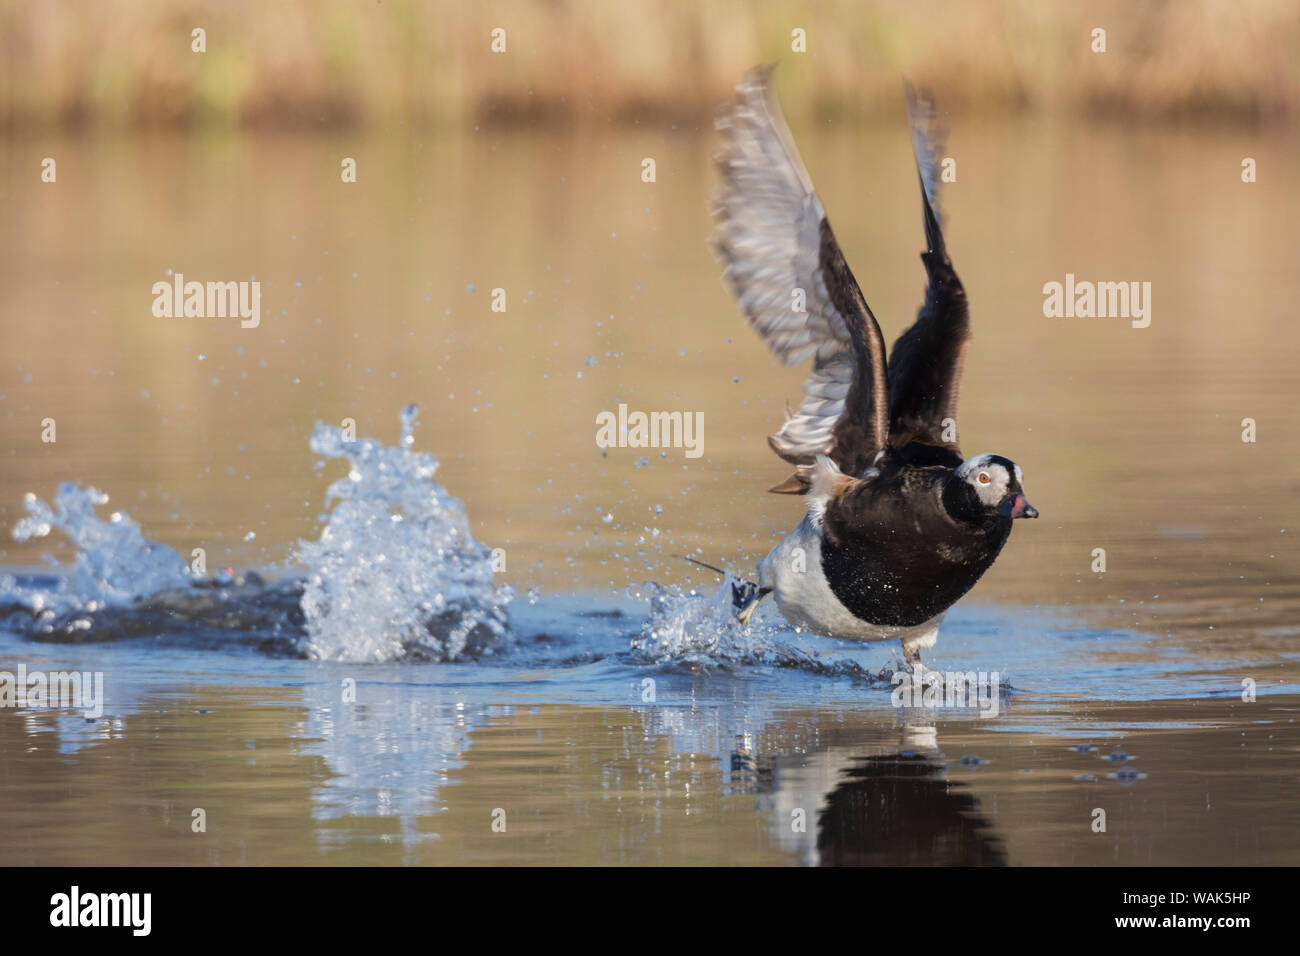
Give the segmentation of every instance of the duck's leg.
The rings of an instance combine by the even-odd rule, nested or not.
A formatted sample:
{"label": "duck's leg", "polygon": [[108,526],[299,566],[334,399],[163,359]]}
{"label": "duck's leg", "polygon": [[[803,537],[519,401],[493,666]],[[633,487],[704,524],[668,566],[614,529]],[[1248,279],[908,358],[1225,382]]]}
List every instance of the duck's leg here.
{"label": "duck's leg", "polygon": [[915,670],[917,666],[921,664],[920,647],[903,641],[902,644],[906,665],[910,670]]}
{"label": "duck's leg", "polygon": [[931,648],[936,643],[939,628],[938,621],[934,621],[925,625],[919,626],[902,635],[900,639],[904,655],[905,662],[909,669],[915,670],[921,663],[920,650]]}

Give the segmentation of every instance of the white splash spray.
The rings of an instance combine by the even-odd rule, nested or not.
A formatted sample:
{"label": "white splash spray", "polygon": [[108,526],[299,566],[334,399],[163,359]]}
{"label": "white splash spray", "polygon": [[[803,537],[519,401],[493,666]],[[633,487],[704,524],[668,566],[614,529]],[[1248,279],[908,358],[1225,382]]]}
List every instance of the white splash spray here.
{"label": "white splash spray", "polygon": [[373,439],[347,439],[342,429],[321,423],[311,438],[311,450],[328,458],[346,459],[350,473],[330,486],[326,501],[334,506],[319,540],[301,542],[296,556],[310,569],[301,603],[307,621],[306,654],[319,660],[386,661],[404,658],[453,660],[463,655],[486,653],[508,634],[507,606],[513,594],[509,588],[495,583],[492,553],[473,538],[464,506],[433,479],[439,463],[433,455],[412,450],[417,409],[413,405],[402,411],[402,439],[396,448]]}

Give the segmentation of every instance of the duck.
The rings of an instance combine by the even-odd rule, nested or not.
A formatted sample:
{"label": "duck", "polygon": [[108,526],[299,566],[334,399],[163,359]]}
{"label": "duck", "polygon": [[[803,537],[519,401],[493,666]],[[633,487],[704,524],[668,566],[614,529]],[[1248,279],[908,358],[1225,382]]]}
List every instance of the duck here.
{"label": "duck", "polygon": [[922,651],[934,646],[943,617],[979,580],[1003,550],[1015,520],[1039,516],[1025,495],[1022,468],[1008,457],[988,452],[964,458],[958,445],[957,412],[964,361],[971,333],[967,295],[948,255],[939,200],[944,133],[931,95],[903,83],[921,192],[925,247],[921,254],[928,284],[915,321],[897,338],[887,356],[883,334],[848,264],[791,136],[771,86],[772,66],[748,72],[716,123],[723,145],[714,158],[720,184],[713,197],[711,246],[741,312],[777,359],[788,367],[812,360],[801,402],[767,444],[794,472],[769,491],[807,497],[806,514],[758,565],[758,580],[733,584],[735,616],[746,627],[760,602],[770,594],[786,621],[803,630],[847,641],[900,641],[906,667],[917,668]]}

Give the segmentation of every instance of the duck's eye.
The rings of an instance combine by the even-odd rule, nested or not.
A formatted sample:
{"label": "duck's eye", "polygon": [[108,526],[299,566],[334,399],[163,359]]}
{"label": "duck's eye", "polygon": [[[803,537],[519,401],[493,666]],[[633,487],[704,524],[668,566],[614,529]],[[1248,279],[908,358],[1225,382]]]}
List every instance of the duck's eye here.
{"label": "duck's eye", "polygon": [[990,475],[986,472],[980,472],[978,475],[978,481],[983,484],[988,484],[991,480]]}

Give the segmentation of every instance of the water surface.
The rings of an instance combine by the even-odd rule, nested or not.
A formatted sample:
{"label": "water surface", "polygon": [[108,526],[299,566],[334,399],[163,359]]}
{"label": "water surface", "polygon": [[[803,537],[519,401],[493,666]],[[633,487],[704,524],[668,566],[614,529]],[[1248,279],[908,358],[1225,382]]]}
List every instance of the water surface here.
{"label": "water surface", "polygon": [[[361,140],[259,137],[10,140],[0,143],[4,357],[0,364],[0,525],[17,526],[27,491],[49,501],[68,479],[99,487],[154,540],[185,557],[203,547],[209,566],[302,576],[297,542],[321,539],[328,485],[348,472],[307,448],[320,420],[396,444],[399,408],[420,402],[415,447],[438,456],[437,482],[463,504],[476,542],[502,551],[513,639],[480,660],[365,662],[284,657],[285,646],[188,631],[78,644],[0,636],[0,667],[104,671],[105,716],[0,708],[0,863],[874,862],[1251,864],[1296,862],[1298,521],[1293,307],[1300,291],[1290,236],[1300,190],[1280,174],[1297,140],[1274,130],[991,124],[952,118],[949,247],[971,297],[975,327],[960,415],[964,451],[999,451],[1020,463],[1040,520],[1020,523],[995,567],[948,619],[931,663],[943,669],[998,671],[1009,684],[1000,715],[899,712],[877,675],[897,652],[814,641],[768,617],[750,637],[634,649],[652,614],[642,582],[712,596],[719,582],[674,557],[684,552],[746,572],[799,517],[800,501],[762,494],[785,473],[764,442],[798,392],[803,370],[778,369],[735,312],[707,250],[708,131],[612,129],[604,136],[482,131],[412,135],[399,127]],[[912,317],[921,293],[919,201],[902,117],[897,128],[794,130],[847,255],[890,341]],[[153,318],[151,289],[170,269],[201,280],[257,277],[263,284],[263,324]],[[704,455],[595,447],[595,417],[618,406],[705,413]],[[1116,319],[1045,319],[1042,285],[1066,277],[1153,283],[1151,327]],[[56,535],[0,545],[0,570],[72,563],[77,550]],[[46,154],[60,157],[57,185],[31,174]],[[339,182],[341,157],[358,157],[359,183]],[[1260,182],[1240,183],[1240,159],[1257,158]],[[640,182],[643,157],[657,158],[657,183]],[[190,832],[193,808],[207,811],[207,833]],[[1242,419],[1257,421],[1258,441],[1242,443]],[[41,442],[43,419],[56,419],[58,441]],[[490,311],[494,288],[506,289],[507,311]]]}

